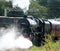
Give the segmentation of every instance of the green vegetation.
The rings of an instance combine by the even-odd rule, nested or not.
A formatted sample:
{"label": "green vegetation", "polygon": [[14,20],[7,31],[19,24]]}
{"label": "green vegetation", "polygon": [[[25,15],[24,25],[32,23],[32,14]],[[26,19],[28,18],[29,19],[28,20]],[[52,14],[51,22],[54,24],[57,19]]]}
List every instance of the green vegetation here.
{"label": "green vegetation", "polygon": [[9,16],[16,17],[20,17],[24,15],[24,13],[22,9],[18,7],[18,6],[14,8],[12,7],[13,5],[12,6],[12,1],[0,0],[0,16],[4,16],[4,12],[6,11],[7,16],[11,17]]}
{"label": "green vegetation", "polygon": [[11,1],[7,2],[6,0],[0,0],[0,16],[3,16],[4,14],[4,10],[7,9],[12,8],[12,2]]}
{"label": "green vegetation", "polygon": [[[27,11],[29,16],[30,15],[31,15],[35,17],[44,18],[59,18],[60,16],[60,0],[30,0],[29,10]],[[9,11],[11,7],[12,9],[12,1],[7,2],[6,0],[0,0],[0,15],[3,15],[4,13],[4,9],[7,9],[7,7]],[[20,13],[20,12],[19,11],[19,13]],[[11,12],[11,14],[12,14],[12,13]]]}
{"label": "green vegetation", "polygon": [[51,37],[50,36],[47,40],[46,38],[46,42],[44,46],[38,47],[34,46],[29,49],[28,51],[60,51],[60,40],[59,40],[55,42],[54,43]]}
{"label": "green vegetation", "polygon": [[39,18],[45,17],[45,19],[48,15],[47,14],[48,7],[47,9],[45,6],[40,5],[38,1],[36,1],[32,0],[29,8],[28,13],[29,15],[33,15],[35,17],[41,17]]}
{"label": "green vegetation", "polygon": [[59,41],[55,43],[53,42],[49,42],[45,44],[45,45],[41,47],[36,47],[34,46],[28,50],[31,51],[60,51],[60,41]]}
{"label": "green vegetation", "polygon": [[45,18],[56,18],[60,17],[60,0],[30,0],[31,2],[30,6],[29,7],[28,14],[32,15],[36,17]]}
{"label": "green vegetation", "polygon": [[24,13],[22,9],[17,6],[15,7],[10,9],[10,11],[8,11],[7,16],[12,17],[20,17],[24,16]]}

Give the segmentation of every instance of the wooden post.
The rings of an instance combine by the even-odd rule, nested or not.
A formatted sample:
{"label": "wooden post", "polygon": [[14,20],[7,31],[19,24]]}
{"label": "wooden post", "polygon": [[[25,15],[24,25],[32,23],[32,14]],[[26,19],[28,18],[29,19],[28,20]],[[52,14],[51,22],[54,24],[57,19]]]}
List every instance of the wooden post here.
{"label": "wooden post", "polygon": [[5,7],[4,12],[4,16],[7,17],[7,9]]}

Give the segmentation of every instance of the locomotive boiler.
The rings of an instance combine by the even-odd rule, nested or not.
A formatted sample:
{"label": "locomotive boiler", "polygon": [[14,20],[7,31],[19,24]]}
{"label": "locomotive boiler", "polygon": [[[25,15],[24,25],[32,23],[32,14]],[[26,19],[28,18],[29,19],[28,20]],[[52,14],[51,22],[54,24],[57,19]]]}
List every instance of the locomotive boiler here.
{"label": "locomotive boiler", "polygon": [[6,27],[6,29],[9,25],[13,24],[17,25],[19,30],[22,30],[22,33],[25,38],[29,38],[35,46],[40,46],[42,42],[44,44],[43,42],[45,42],[44,37],[45,39],[45,35],[52,34],[54,34],[54,37],[60,37],[60,22],[53,19],[54,20],[49,19],[49,20],[42,19],[31,16],[26,16],[22,17],[0,17],[0,27]]}

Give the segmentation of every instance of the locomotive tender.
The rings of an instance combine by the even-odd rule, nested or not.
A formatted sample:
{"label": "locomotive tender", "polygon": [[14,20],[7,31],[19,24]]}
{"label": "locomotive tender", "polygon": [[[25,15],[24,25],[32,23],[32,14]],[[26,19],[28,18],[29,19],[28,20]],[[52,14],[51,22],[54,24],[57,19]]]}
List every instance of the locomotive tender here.
{"label": "locomotive tender", "polygon": [[60,37],[60,22],[55,20],[49,20],[51,19],[47,20],[46,20],[38,18],[31,16],[25,16],[23,17],[0,17],[0,27],[7,27],[12,24],[18,25],[18,28],[22,30],[22,33],[24,37],[29,37],[33,44],[37,46],[38,46],[42,45],[40,44],[46,41],[44,41],[45,35],[46,33],[46,35],[49,34],[54,34],[54,37]]}

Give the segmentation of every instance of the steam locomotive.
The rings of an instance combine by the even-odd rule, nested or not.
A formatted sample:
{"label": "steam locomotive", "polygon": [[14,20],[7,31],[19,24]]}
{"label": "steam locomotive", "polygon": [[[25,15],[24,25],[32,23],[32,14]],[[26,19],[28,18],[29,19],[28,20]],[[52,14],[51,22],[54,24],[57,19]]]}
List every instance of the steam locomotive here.
{"label": "steam locomotive", "polygon": [[32,39],[31,39],[34,45],[36,46],[40,46],[42,42],[43,45],[45,41],[45,39],[44,41],[45,36],[49,34],[53,34],[53,36],[56,40],[58,36],[59,38],[60,36],[60,22],[53,19],[46,20],[44,19],[37,18],[32,16],[28,16],[27,18],[27,16],[23,19],[19,20],[18,24],[22,27],[21,28],[25,29],[23,31],[24,36],[28,37],[32,37]]}
{"label": "steam locomotive", "polygon": [[55,20],[49,20],[51,19],[47,20],[38,18],[31,16],[25,16],[23,17],[0,17],[0,27],[7,27],[12,24],[18,25],[18,27],[21,31],[22,29],[22,33],[24,37],[28,38],[29,37],[32,42],[35,46],[40,46],[41,44],[41,43],[45,42],[44,37],[45,39],[45,35],[52,34],[54,34],[54,37],[60,37],[60,22]]}

